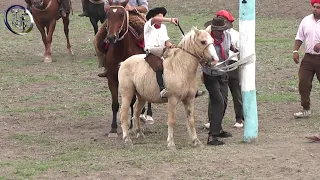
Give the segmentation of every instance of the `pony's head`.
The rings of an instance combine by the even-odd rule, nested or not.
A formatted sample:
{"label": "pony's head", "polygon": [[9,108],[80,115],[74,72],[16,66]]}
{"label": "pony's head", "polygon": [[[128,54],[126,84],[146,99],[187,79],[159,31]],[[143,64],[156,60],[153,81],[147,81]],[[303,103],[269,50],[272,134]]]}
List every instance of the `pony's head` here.
{"label": "pony's head", "polygon": [[41,7],[43,4],[43,0],[31,0],[31,4],[36,7]]}
{"label": "pony's head", "polygon": [[[108,0],[110,5],[110,8],[108,12],[107,13],[108,20],[107,33],[107,40],[111,43],[115,43],[123,39],[128,30],[128,26],[129,20],[128,21],[129,16],[127,11],[125,10],[125,6],[126,6],[129,0],[125,0],[123,3],[115,2],[114,4],[112,0]],[[119,37],[120,35],[121,33],[121,37]]]}
{"label": "pony's head", "polygon": [[[200,63],[200,64],[205,65],[203,64],[211,66],[212,64],[216,64],[219,60],[219,58],[216,52],[214,45],[213,39],[209,33],[207,31],[203,30],[199,30],[195,27],[193,27],[191,31],[187,34],[179,44],[178,46],[182,47],[182,49],[186,50],[188,53],[198,58]],[[216,61],[215,62],[215,63],[212,62]]]}

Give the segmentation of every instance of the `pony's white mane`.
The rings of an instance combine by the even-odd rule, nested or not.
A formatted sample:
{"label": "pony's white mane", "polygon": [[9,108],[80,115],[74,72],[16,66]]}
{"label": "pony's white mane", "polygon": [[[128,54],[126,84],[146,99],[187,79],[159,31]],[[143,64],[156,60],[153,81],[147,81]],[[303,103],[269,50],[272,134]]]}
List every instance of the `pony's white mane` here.
{"label": "pony's white mane", "polygon": [[185,49],[189,49],[191,45],[192,46],[194,44],[194,40],[196,33],[195,35],[195,30],[198,28],[194,27],[182,38],[182,39],[178,45],[178,46],[183,48]]}

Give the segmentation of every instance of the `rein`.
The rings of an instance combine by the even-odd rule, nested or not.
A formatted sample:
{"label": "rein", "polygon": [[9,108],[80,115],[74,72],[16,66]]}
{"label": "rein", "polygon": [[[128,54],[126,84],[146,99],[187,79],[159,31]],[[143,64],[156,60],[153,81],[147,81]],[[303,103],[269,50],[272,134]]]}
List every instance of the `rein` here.
{"label": "rein", "polygon": [[[52,0],[50,0],[46,7],[43,9],[36,8],[34,5],[33,9],[34,8],[38,11],[44,11],[48,9],[51,5],[52,4]],[[43,2],[43,1],[42,0],[42,2]]]}
{"label": "rein", "polygon": [[[124,33],[120,38],[118,36],[116,40],[119,41],[121,41],[123,38],[124,40],[124,38],[128,31],[129,27],[129,12],[125,10],[125,8],[123,6],[113,5],[111,6],[109,7],[112,8],[120,8],[124,9],[126,13],[125,15],[126,17],[122,22],[121,27],[120,27],[118,32],[117,35],[117,36],[120,35],[120,34],[123,29],[123,27],[126,19],[127,24],[126,22],[126,26],[127,25],[126,29]],[[108,27],[109,25],[109,20],[108,22]]]}
{"label": "rein", "polygon": [[[192,56],[197,59],[199,59],[199,63],[204,62],[207,64],[209,64],[209,61],[205,58],[202,57],[197,54],[196,55],[185,49],[181,47],[176,47],[182,50]],[[214,43],[211,43],[207,44],[203,49],[202,54],[204,57],[204,50],[209,47],[209,45],[213,44]]]}

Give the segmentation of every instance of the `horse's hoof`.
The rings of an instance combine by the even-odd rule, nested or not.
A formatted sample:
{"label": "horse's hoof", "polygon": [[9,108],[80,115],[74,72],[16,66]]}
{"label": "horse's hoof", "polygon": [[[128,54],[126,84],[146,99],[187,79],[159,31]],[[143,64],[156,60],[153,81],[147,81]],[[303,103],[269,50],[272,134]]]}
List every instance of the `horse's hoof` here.
{"label": "horse's hoof", "polygon": [[70,47],[70,49],[68,49],[68,51],[70,55],[74,55],[73,51]]}
{"label": "horse's hoof", "polygon": [[45,57],[44,62],[47,63],[51,63],[52,61],[51,57]]}
{"label": "horse's hoof", "polygon": [[199,139],[195,139],[193,142],[193,146],[195,147],[204,148],[204,146]]}
{"label": "horse's hoof", "polygon": [[108,135],[109,138],[117,138],[118,136],[118,134],[116,133],[111,133],[111,131]]}
{"label": "horse's hoof", "polygon": [[144,114],[140,114],[139,119],[140,117],[140,122],[145,123],[146,123],[147,118],[146,117]]}
{"label": "horse's hoof", "polygon": [[147,124],[151,125],[154,124],[154,120],[151,116],[147,115],[146,121],[146,125]]}

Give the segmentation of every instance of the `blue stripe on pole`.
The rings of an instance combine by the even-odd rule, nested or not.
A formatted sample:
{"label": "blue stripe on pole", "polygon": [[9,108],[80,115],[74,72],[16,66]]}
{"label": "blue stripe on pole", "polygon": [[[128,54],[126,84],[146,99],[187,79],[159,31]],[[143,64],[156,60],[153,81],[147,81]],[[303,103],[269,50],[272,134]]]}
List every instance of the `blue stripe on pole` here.
{"label": "blue stripe on pole", "polygon": [[240,22],[242,20],[255,20],[255,0],[249,0],[245,1],[248,3],[243,3],[242,4],[243,0],[239,0],[240,4],[239,2],[239,7],[240,11],[239,14],[239,18]]}
{"label": "blue stripe on pole", "polygon": [[252,90],[250,91],[244,91],[242,92],[243,104],[244,118],[245,116],[244,127],[244,141],[247,142],[255,141],[256,137],[257,139],[258,129],[258,123],[257,118],[258,120],[257,110],[256,91],[257,90]]}

